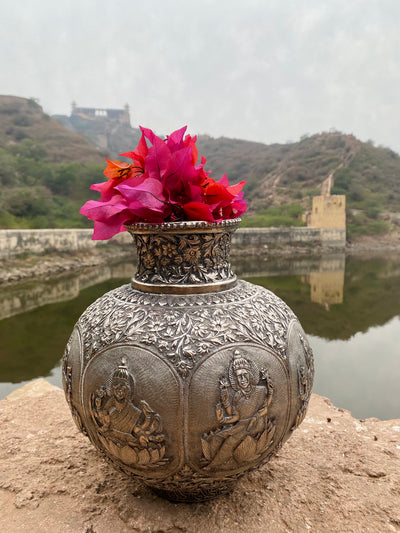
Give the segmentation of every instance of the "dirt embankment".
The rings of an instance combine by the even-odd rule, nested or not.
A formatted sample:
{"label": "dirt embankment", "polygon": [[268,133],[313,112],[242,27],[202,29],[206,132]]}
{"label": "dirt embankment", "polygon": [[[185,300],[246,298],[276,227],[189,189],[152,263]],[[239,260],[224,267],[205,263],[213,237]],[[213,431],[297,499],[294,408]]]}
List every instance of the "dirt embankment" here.
{"label": "dirt embankment", "polygon": [[105,264],[110,264],[130,259],[135,260],[136,254],[133,246],[122,246],[108,245],[103,247],[93,248],[77,252],[65,253],[56,252],[52,253],[22,256],[7,259],[3,259],[0,266],[0,285],[5,284],[34,279],[48,279],[78,271],[82,269]]}
{"label": "dirt embankment", "polygon": [[126,477],[104,462],[87,439],[76,430],[62,391],[43,380],[38,380],[13,393],[0,402],[0,520],[0,530],[9,533],[28,531],[32,533],[111,533],[196,533],[206,531],[210,533],[373,533],[400,532],[400,420],[382,421],[375,419],[355,420],[348,411],[336,408],[325,398],[312,394],[307,417],[275,457],[266,465],[239,480],[232,493],[204,503],[187,504],[170,502],[160,498],[137,481]]}
{"label": "dirt embankment", "polygon": [[353,242],[348,242],[346,246],[346,254],[367,257],[371,257],[389,254],[400,254],[400,231],[398,232],[393,232],[380,236],[363,236]]}

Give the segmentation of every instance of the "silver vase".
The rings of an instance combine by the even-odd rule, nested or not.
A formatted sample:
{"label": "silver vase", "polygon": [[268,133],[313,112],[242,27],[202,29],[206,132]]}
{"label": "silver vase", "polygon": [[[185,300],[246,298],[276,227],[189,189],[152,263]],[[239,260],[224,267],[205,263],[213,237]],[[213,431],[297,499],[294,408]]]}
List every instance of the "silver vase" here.
{"label": "silver vase", "polygon": [[231,236],[239,224],[236,219],[219,223],[191,222],[133,225],[127,228],[137,242],[138,268],[132,282],[109,292],[93,303],[80,317],[67,344],[63,360],[63,380],[66,397],[78,427],[113,465],[130,475],[134,475],[163,496],[176,501],[197,501],[207,499],[230,490],[237,477],[269,461],[304,418],[311,392],[314,370],[312,351],[298,319],[284,302],[268,290],[237,279],[231,269],[229,256]]}

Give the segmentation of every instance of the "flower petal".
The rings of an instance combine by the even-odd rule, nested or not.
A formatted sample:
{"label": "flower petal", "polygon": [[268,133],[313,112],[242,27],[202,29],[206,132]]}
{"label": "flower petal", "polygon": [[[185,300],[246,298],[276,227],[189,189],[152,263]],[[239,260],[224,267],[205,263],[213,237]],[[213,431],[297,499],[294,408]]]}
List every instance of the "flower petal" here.
{"label": "flower petal", "polygon": [[125,182],[115,188],[130,202],[138,202],[142,204],[142,206],[159,211],[164,211],[165,207],[166,199],[163,193],[163,185],[157,180],[152,178],[148,178],[139,184],[135,184],[134,179],[125,181]]}
{"label": "flower petal", "polygon": [[198,220],[213,221],[214,219],[209,205],[199,202],[189,202],[182,206],[183,210],[188,220]]}
{"label": "flower petal", "polygon": [[166,143],[171,152],[175,151],[175,150],[183,148],[183,137],[186,131],[187,127],[188,126],[185,126],[181,128],[168,135],[166,139]]}
{"label": "flower petal", "polygon": [[165,143],[158,137],[154,135],[153,138],[153,145],[149,149],[148,154],[145,159],[145,168],[148,173],[149,177],[156,179],[160,181],[163,177],[170,161],[171,153],[169,149]]}

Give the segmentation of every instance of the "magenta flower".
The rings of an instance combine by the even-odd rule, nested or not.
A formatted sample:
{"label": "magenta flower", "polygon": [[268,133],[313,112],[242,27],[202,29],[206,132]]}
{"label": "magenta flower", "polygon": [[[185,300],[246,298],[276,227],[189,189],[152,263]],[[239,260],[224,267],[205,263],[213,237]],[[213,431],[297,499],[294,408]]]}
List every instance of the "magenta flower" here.
{"label": "magenta flower", "polygon": [[138,222],[157,223],[184,220],[202,220],[210,222],[239,217],[246,209],[246,202],[243,198],[242,188],[246,182],[231,186],[225,174],[219,181],[214,181],[204,169],[206,159],[202,156],[199,165],[196,144],[197,137],[185,136],[186,127],[177,130],[162,140],[149,129],[141,127],[142,136],[135,150],[121,155],[132,159],[132,164],[118,161],[109,161],[104,173],[108,181],[92,185],[91,189],[101,192],[101,198],[97,201],[91,200],[85,203],[79,212],[94,221],[94,230],[93,239],[108,239],[117,233],[126,230],[125,224]]}

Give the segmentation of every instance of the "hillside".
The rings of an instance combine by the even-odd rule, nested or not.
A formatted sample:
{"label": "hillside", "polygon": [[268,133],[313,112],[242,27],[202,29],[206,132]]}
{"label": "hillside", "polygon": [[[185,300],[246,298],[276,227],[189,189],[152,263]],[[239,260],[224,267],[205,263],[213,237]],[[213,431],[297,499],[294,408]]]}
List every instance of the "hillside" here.
{"label": "hillside", "polygon": [[[323,181],[332,174],[334,181],[333,194],[346,194],[348,235],[353,239],[363,234],[374,235],[400,229],[400,156],[390,149],[361,142],[353,136],[334,131],[303,137],[299,142],[267,145],[235,139],[221,138],[216,139],[200,135],[197,142],[199,153],[207,158],[206,167],[217,180],[225,172],[232,183],[247,179],[245,190],[250,205],[243,225],[299,225],[303,214],[310,209],[313,195],[320,194]],[[0,227],[46,227],[87,226],[88,222],[78,214],[79,208],[89,197],[96,198],[96,194],[89,191],[90,183],[102,181],[105,156],[116,158],[117,154],[134,148],[138,142],[140,131],[129,126],[129,120],[124,123],[107,119],[89,119],[78,115],[49,117],[34,100],[0,95]]]}
{"label": "hillside", "polygon": [[254,208],[275,204],[279,204],[285,201],[299,200],[310,194],[314,194],[319,190],[324,179],[341,165],[346,165],[356,153],[360,144],[354,137],[335,133],[329,134],[314,135],[296,143],[266,145],[233,139],[222,138],[216,139],[200,136],[198,143],[200,153],[204,153],[215,175],[219,175],[226,171],[231,180],[247,179],[247,196],[252,202]]}
{"label": "hillside", "polygon": [[84,200],[95,194],[89,191],[90,184],[98,181],[102,174],[106,152],[102,152],[84,137],[68,130],[57,121],[45,114],[40,105],[32,99],[27,99],[10,96],[0,96],[0,228],[88,227],[92,225],[77,213]]}
{"label": "hillside", "polygon": [[386,232],[399,226],[400,220],[400,186],[400,156],[388,148],[374,146],[370,143],[362,143],[353,136],[335,132],[329,132],[306,137],[295,143],[266,145],[227,138],[214,139],[200,135],[198,143],[199,152],[206,156],[208,167],[213,169],[213,176],[217,177],[225,172],[231,181],[247,179],[246,192],[249,203],[248,215],[253,217],[250,225],[270,225],[268,222],[277,220],[278,213],[283,223],[291,224],[298,215],[311,208],[312,197],[321,193],[322,182],[332,174],[334,183],[332,194],[346,194],[347,216],[349,234],[353,237],[363,234],[377,234]]}
{"label": "hillside", "polygon": [[25,140],[30,140],[40,144],[43,150],[42,157],[46,162],[58,163],[63,162],[79,162],[84,163],[89,162],[103,164],[106,151],[101,151],[85,137],[68,130],[57,121],[44,113],[42,107],[33,99],[28,99],[11,96],[0,95],[0,148],[6,148],[12,145],[18,144]]}

